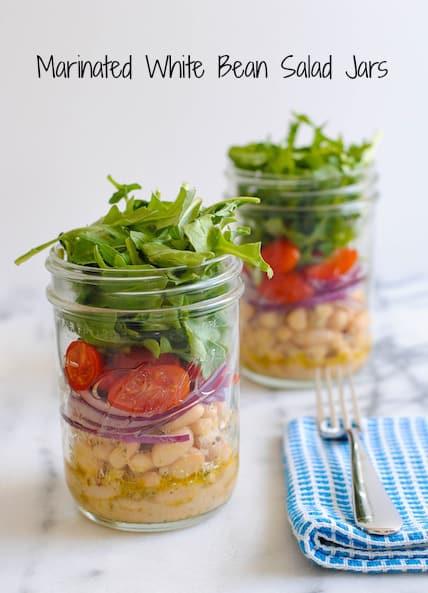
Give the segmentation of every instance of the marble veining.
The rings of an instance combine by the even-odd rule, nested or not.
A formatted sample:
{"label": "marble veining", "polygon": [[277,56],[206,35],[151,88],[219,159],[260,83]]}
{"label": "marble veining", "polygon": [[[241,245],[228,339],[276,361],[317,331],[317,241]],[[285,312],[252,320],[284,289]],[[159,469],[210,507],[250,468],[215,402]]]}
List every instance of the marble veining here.
{"label": "marble veining", "polygon": [[[285,509],[280,437],[284,422],[299,415],[313,413],[314,395],[309,391],[281,392],[261,388],[244,379],[241,388],[241,469],[237,489],[230,502],[213,518],[193,528],[169,534],[140,535],[115,532],[92,524],[78,513],[65,486],[62,467],[61,439],[55,387],[56,370],[52,315],[43,295],[24,288],[15,291],[11,288],[0,295],[0,364],[2,480],[0,492],[0,571],[3,591],[14,593],[134,592],[138,591],[186,593],[272,592],[320,593],[359,589],[361,584],[393,593],[401,591],[423,592],[426,588],[426,577],[419,575],[352,576],[324,570],[313,565],[300,554],[288,524]],[[375,344],[370,363],[358,378],[357,385],[363,412],[368,415],[418,415],[427,413],[428,393],[428,279],[416,276],[394,280],[380,279],[373,298]]]}

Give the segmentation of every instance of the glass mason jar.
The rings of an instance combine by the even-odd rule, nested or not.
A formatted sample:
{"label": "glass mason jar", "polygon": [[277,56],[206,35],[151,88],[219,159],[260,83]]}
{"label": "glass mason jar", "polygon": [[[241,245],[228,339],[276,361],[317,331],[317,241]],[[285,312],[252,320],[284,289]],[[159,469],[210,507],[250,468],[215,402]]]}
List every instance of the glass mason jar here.
{"label": "glass mason jar", "polygon": [[180,267],[134,272],[94,268],[67,263],[52,249],[46,265],[52,276],[47,295],[54,307],[60,371],[60,392],[66,479],[69,489],[79,508],[90,519],[114,528],[133,531],[158,531],[179,528],[195,523],[227,501],[233,491],[238,469],[238,301],[243,289],[240,277],[241,262],[232,256],[216,258],[196,268]]}
{"label": "glass mason jar", "polygon": [[371,347],[371,340],[368,304],[371,270],[371,235],[377,176],[373,168],[366,166],[342,176],[321,177],[315,174],[301,178],[269,174],[232,167],[228,170],[228,195],[258,196],[262,203],[243,207],[240,212],[241,222],[252,229],[252,240],[261,241],[264,256],[278,271],[271,280],[256,270],[244,266],[245,293],[241,303],[241,360],[243,373],[257,382],[274,387],[302,387],[313,382],[317,368],[345,366],[351,373],[361,369],[367,360]]}

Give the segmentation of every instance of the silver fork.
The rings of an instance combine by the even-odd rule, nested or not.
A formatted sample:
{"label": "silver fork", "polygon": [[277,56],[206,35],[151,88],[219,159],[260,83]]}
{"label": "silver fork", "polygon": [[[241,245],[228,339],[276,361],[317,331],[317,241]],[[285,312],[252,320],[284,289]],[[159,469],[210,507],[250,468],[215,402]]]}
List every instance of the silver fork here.
{"label": "silver fork", "polygon": [[[397,532],[402,527],[402,520],[385,489],[366,451],[359,434],[362,429],[356,394],[350,373],[340,367],[337,368],[337,390],[340,408],[341,418],[337,416],[332,377],[330,368],[316,368],[317,417],[319,433],[323,439],[342,439],[347,437],[349,442],[351,459],[353,506],[355,521],[360,528],[370,533],[383,535]],[[324,383],[327,393],[329,416],[324,415],[322,388]],[[345,381],[348,385],[348,390],[351,397],[352,421],[345,400]]]}

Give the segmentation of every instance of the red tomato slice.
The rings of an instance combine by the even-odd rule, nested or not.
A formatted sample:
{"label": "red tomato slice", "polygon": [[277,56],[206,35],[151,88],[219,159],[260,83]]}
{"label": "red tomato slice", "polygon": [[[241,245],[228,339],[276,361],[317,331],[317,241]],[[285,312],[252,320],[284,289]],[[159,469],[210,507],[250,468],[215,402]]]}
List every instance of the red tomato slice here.
{"label": "red tomato slice", "polygon": [[143,364],[173,364],[180,365],[180,360],[176,355],[169,353],[163,353],[156,359],[152,353],[147,348],[141,347],[135,347],[127,351],[119,351],[114,354],[111,361],[108,365],[110,369],[133,369]]}
{"label": "red tomato slice", "polygon": [[292,271],[296,266],[300,259],[300,251],[293,243],[283,238],[280,238],[263,247],[261,251],[263,258],[269,263],[275,274],[285,274]]}
{"label": "red tomato slice", "polygon": [[66,351],[64,370],[71,388],[77,391],[83,391],[89,388],[95,380],[100,375],[102,368],[102,360],[101,356],[94,346],[88,344],[82,340],[77,340],[70,343]]}
{"label": "red tomato slice", "polygon": [[181,401],[186,398],[190,391],[190,377],[182,367],[175,365],[143,365],[131,371],[117,381],[111,388],[108,395],[108,400],[111,405],[122,410],[137,414],[145,414],[162,413],[177,405]]}
{"label": "red tomato slice", "polygon": [[267,299],[275,303],[292,304],[297,303],[311,297],[314,293],[314,289],[302,275],[296,272],[291,272],[283,276],[270,279],[266,279],[259,285],[258,290],[261,295]]}
{"label": "red tomato slice", "polygon": [[332,256],[321,263],[309,266],[306,268],[305,272],[308,277],[321,280],[333,280],[347,273],[355,264],[358,258],[358,254],[357,250],[345,247],[335,252]]}

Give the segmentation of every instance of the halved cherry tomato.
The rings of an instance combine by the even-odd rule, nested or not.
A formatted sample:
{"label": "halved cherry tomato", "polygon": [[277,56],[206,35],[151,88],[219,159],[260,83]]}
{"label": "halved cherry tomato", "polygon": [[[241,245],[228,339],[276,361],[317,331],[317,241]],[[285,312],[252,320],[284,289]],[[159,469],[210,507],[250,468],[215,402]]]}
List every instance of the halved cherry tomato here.
{"label": "halved cherry tomato", "polygon": [[77,340],[70,343],[66,351],[64,370],[71,388],[77,391],[83,391],[89,388],[101,372],[102,366],[102,360],[101,356],[95,347],[81,340]]}
{"label": "halved cherry tomato", "polygon": [[306,268],[305,272],[308,277],[321,280],[333,280],[347,273],[355,264],[358,258],[358,254],[357,250],[345,247],[335,252],[331,257],[320,263],[309,266]]}
{"label": "halved cherry tomato", "polygon": [[310,283],[300,274],[296,272],[291,272],[282,276],[273,277],[272,279],[266,279],[259,285],[258,290],[261,295],[267,299],[276,303],[293,304],[304,300],[310,297],[314,294],[314,290]]}
{"label": "halved cherry tomato", "polygon": [[190,377],[182,367],[175,365],[149,365],[143,364],[137,368],[128,372],[124,377],[118,379],[109,391],[108,400],[113,407],[132,413],[145,414],[162,413],[177,405],[181,401],[186,398],[190,391]]}
{"label": "halved cherry tomato", "polygon": [[283,238],[280,238],[265,246],[261,250],[262,255],[265,260],[270,265],[274,272],[274,274],[285,274],[292,271],[296,266],[300,258],[300,251],[293,243]]}
{"label": "halved cherry tomato", "polygon": [[127,351],[120,351],[115,353],[108,365],[108,368],[113,369],[133,369],[144,363],[147,364],[173,364],[180,365],[179,359],[176,355],[169,353],[163,353],[157,359],[147,348],[141,347],[134,347]]}

